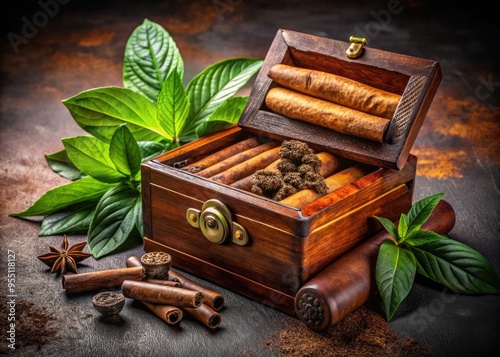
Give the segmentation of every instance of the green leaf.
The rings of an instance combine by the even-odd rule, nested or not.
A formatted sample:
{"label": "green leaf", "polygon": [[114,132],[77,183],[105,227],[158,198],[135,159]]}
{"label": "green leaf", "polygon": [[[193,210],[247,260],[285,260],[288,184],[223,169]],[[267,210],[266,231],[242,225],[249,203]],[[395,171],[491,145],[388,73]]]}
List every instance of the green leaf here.
{"label": "green leaf", "polygon": [[161,126],[157,119],[157,110],[155,105],[144,96],[129,89],[111,86],[92,89],[84,91],[74,96],[64,100],[62,102],[68,109],[76,122],[79,126],[90,134],[104,141],[109,142],[117,126],[125,123],[129,123],[129,129],[132,133],[137,141],[161,141],[165,139],[169,139],[168,135]]}
{"label": "green leaf", "polygon": [[199,137],[213,133],[238,122],[247,103],[249,97],[231,97],[218,107],[208,119],[197,127],[196,134]]}
{"label": "green leaf", "polygon": [[435,241],[446,237],[444,236],[431,231],[427,231],[419,230],[414,232],[405,239],[405,243],[406,243],[412,246],[417,246]]}
{"label": "green leaf", "polygon": [[110,184],[101,182],[91,177],[85,177],[65,185],[59,186],[48,191],[43,195],[31,206],[23,212],[12,214],[9,216],[18,217],[28,217],[49,215],[75,204],[85,202],[97,202],[103,195],[107,191],[114,186]]}
{"label": "green leaf", "polygon": [[129,247],[139,243],[140,235],[136,228],[136,221],[138,214],[138,210],[137,205],[141,205],[141,193],[136,189],[126,184],[120,184],[107,192],[97,204],[96,211],[90,225],[88,235],[88,246],[91,253],[96,259]]}
{"label": "green leaf", "polygon": [[68,207],[68,208],[49,215],[45,217],[41,224],[41,229],[38,236],[47,236],[63,234],[86,234],[90,225],[91,219],[92,219],[97,202],[91,202]]}
{"label": "green leaf", "polygon": [[414,255],[409,251],[395,245],[390,241],[381,244],[376,265],[376,281],[383,303],[383,308],[385,312],[387,321],[390,321],[402,301],[406,298],[412,287],[416,272],[416,263]]}
{"label": "green leaf", "polygon": [[162,126],[169,136],[175,142],[179,142],[179,136],[189,113],[190,104],[185,92],[182,81],[177,72],[173,71],[167,78],[164,83],[161,92],[159,96],[157,105],[158,111],[158,118]]}
{"label": "green leaf", "polygon": [[182,58],[174,41],[170,35],[162,26],[147,19],[145,19],[143,23],[135,29],[129,38],[126,45],[124,57],[123,78],[124,87],[131,89],[146,96],[151,102],[156,103],[164,81],[171,72],[176,71],[181,79],[183,78],[184,66]]}
{"label": "green leaf", "polygon": [[417,247],[409,247],[417,259],[417,268],[418,273],[459,293],[472,294],[496,294],[500,293],[500,278],[486,258],[477,251],[463,243],[445,237]]}
{"label": "green leaf", "polygon": [[195,132],[197,127],[210,117],[215,110],[226,100],[231,97],[259,70],[262,65],[262,60],[242,58],[235,58],[218,62],[208,67],[193,78],[186,87],[186,91],[191,105],[189,117],[183,130],[181,141],[186,142],[196,138]]}
{"label": "green leaf", "polygon": [[109,150],[109,155],[116,169],[121,173],[132,178],[133,180],[140,181],[140,175],[141,153],[138,145],[126,125],[121,125],[116,130],[111,139]]}
{"label": "green leaf", "polygon": [[408,224],[408,228],[411,229],[415,228],[418,229],[423,225],[435,207],[444,195],[444,193],[439,193],[434,195],[429,196],[413,204],[407,216]]}
{"label": "green leaf", "polygon": [[137,143],[139,147],[141,154],[142,162],[148,161],[152,158],[157,156],[173,148],[172,142],[164,143],[155,142],[147,141],[139,141]]}
{"label": "green leaf", "polygon": [[62,150],[55,153],[45,155],[45,158],[49,167],[51,168],[53,172],[58,173],[60,176],[72,181],[79,179],[85,176],[81,171],[76,168],[67,155],[66,150]]}
{"label": "green leaf", "polygon": [[399,240],[398,230],[392,221],[386,218],[377,216],[374,216],[384,227],[394,239],[394,240],[399,243],[400,238]]}
{"label": "green leaf", "polygon": [[120,173],[116,168],[109,155],[109,145],[94,137],[88,136],[76,136],[78,137],[67,138],[62,140],[68,156],[75,166],[84,173],[100,181],[111,183],[117,182],[125,178],[124,174]]}
{"label": "green leaf", "polygon": [[404,213],[402,213],[399,220],[398,227],[398,236],[400,237],[401,241],[404,241],[409,227],[408,228],[408,224],[406,216]]}

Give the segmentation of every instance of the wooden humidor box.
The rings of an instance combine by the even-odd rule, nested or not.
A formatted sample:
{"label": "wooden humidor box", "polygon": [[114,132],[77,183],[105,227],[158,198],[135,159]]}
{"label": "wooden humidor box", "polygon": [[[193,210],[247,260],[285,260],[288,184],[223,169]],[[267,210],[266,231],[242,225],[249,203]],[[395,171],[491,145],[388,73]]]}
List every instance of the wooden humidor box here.
{"label": "wooden humidor box", "polygon": [[[294,296],[301,286],[341,255],[383,228],[371,216],[378,215],[394,220],[411,207],[417,159],[410,151],[441,79],[440,65],[433,61],[396,54],[364,47],[361,57],[351,59],[345,55],[350,43],[284,30],[279,30],[256,79],[247,105],[238,125],[182,146],[147,162],[142,165],[142,180],[145,251],[165,251],[171,254],[173,266],[285,312],[294,314]],[[288,206],[256,194],[191,173],[180,166],[200,159],[250,137],[266,141],[298,140],[306,143],[317,152],[326,151],[341,158],[345,167],[359,165],[367,174],[333,193],[328,204],[310,204],[301,209]],[[390,137],[382,143],[361,139],[273,113],[265,105],[265,94],[276,84],[266,75],[276,62],[337,74],[400,95],[401,99],[389,127]],[[213,226],[207,227],[207,216],[219,219],[215,238],[210,236]]]}

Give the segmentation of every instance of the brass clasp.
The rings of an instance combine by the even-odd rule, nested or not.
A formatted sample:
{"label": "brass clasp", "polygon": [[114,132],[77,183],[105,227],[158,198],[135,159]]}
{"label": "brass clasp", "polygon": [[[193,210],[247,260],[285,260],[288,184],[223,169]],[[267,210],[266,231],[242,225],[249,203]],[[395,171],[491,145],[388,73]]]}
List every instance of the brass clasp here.
{"label": "brass clasp", "polygon": [[349,40],[350,44],[349,48],[346,51],[346,56],[350,58],[357,58],[362,55],[363,50],[363,46],[367,45],[368,43],[367,39],[363,37],[351,36],[350,36]]}

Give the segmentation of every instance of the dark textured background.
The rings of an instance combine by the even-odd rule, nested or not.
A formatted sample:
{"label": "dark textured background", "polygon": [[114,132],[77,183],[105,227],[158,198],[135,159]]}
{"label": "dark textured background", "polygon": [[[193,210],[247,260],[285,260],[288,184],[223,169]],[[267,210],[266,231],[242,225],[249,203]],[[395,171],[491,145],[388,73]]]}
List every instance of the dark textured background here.
{"label": "dark textured background", "polygon": [[[10,33],[21,34],[23,15],[30,19],[41,9],[37,1],[9,2],[10,10],[3,8],[0,80],[0,167],[2,187],[0,191],[1,297],[6,295],[6,258],[8,249],[17,252],[17,300],[31,301],[58,318],[59,337],[41,348],[40,355],[158,356],[232,356],[250,352],[260,357],[277,353],[264,344],[270,333],[278,331],[285,315],[207,282],[207,286],[222,291],[227,301],[220,330],[210,331],[189,318],[177,328],[171,328],[145,310],[129,302],[116,326],[100,321],[91,305],[91,293],[71,298],[64,295],[59,277],[50,274],[36,257],[48,250],[48,244],[60,245],[61,237],[38,237],[39,223],[8,217],[9,213],[23,211],[49,189],[67,182],[49,170],[43,155],[62,149],[61,138],[83,134],[60,101],[87,89],[110,85],[121,85],[123,51],[126,41],[134,29],[146,18],[161,24],[171,33],[185,61],[187,79],[218,60],[239,56],[263,58],[277,30],[283,28],[344,40],[361,30],[369,39],[369,46],[400,53],[437,60],[442,65],[443,79],[412,151],[419,158],[415,191],[415,200],[441,191],[456,210],[457,222],[450,236],[480,251],[500,272],[499,209],[499,99],[500,85],[497,14],[479,1],[461,5],[451,1],[402,1],[403,11],[387,16],[388,1],[234,1],[225,11],[217,10],[213,1],[87,1],[73,0],[64,5],[16,52],[6,36]],[[496,296],[470,296],[456,295],[423,279],[418,281],[389,326],[401,334],[411,336],[432,348],[437,356],[490,356],[500,351],[500,298]],[[88,259],[81,266],[81,272],[125,266],[126,256],[143,254],[142,247],[99,260]],[[17,355],[33,355],[33,346],[15,351]],[[69,236],[70,244],[84,240],[84,236]],[[249,94],[249,85],[241,93]]]}

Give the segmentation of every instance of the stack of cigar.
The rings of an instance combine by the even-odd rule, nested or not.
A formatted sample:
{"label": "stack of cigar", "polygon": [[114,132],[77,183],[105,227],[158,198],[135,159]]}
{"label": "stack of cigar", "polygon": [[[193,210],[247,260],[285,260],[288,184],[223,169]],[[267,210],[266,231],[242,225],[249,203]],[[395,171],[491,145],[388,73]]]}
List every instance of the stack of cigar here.
{"label": "stack of cigar", "polygon": [[383,143],[385,140],[389,124],[401,99],[400,95],[382,90],[345,77],[330,73],[282,64],[275,64],[267,74],[278,86],[274,87],[268,91],[265,101],[267,107],[274,112],[298,120],[321,126],[335,131],[372,141]]}
{"label": "stack of cigar", "polygon": [[162,252],[150,252],[141,257],[131,256],[126,261],[126,268],[113,269],[69,275],[63,275],[63,286],[67,294],[78,293],[120,287],[123,295],[126,297],[140,302],[146,307],[169,325],[179,325],[185,312],[212,330],[216,328],[221,324],[221,316],[219,312],[224,307],[224,299],[221,294],[191,280],[179,273],[170,269],[171,259],[169,254]]}
{"label": "stack of cigar", "polygon": [[[274,140],[262,143],[257,137],[250,137],[186,165],[182,169],[200,176],[243,190],[251,192],[254,173],[259,170],[270,171],[276,170],[280,159],[280,142]],[[344,187],[350,185],[357,180],[362,178],[368,173],[367,169],[355,164],[349,166],[346,162],[327,152],[317,152],[317,156],[321,162],[320,175],[325,179],[325,183],[328,189],[326,193],[327,196]],[[312,189],[303,189],[278,202],[288,206],[302,209],[324,196]]]}

